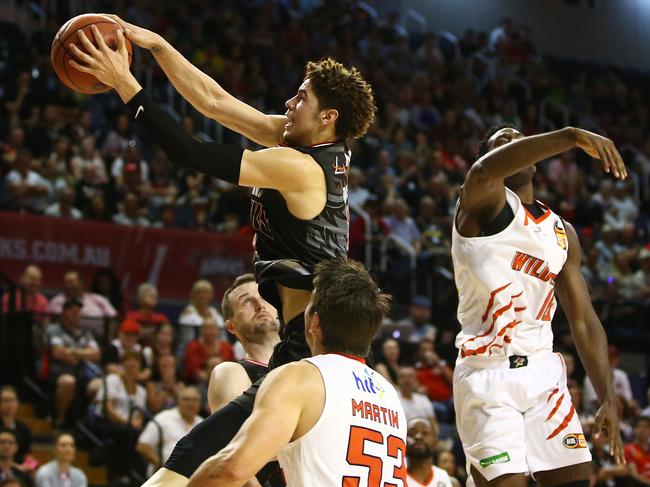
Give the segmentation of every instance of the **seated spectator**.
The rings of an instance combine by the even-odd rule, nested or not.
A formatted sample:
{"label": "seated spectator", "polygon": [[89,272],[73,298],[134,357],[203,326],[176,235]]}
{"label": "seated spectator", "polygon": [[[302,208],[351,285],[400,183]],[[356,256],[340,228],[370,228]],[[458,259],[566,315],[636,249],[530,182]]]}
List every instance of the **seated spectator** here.
{"label": "seated spectator", "polygon": [[138,466],[138,461],[134,462],[133,453],[138,434],[142,430],[146,408],[147,396],[145,388],[138,383],[141,364],[139,355],[132,352],[126,352],[121,359],[122,370],[121,374],[108,374],[105,378],[96,399],[96,412],[103,426],[105,436],[109,438],[112,444],[109,450],[107,461],[109,469],[109,485],[124,483],[131,469]]}
{"label": "seated spectator", "polygon": [[[610,344],[608,351],[609,362],[613,372],[613,384],[615,393],[623,400],[626,406],[630,406],[633,400],[631,385],[627,373],[618,367],[621,361],[620,354],[616,346]],[[585,410],[594,413],[599,406],[599,401],[594,388],[589,377],[585,377],[583,390]]]}
{"label": "seated spectator", "polygon": [[407,475],[408,485],[412,487],[428,487],[434,485],[437,487],[453,487],[452,482],[447,472],[440,468],[433,465],[433,458],[438,440],[437,433],[429,421],[423,418],[416,418],[408,422],[408,437],[406,455],[408,472]]}
{"label": "seated spectator", "polygon": [[647,246],[641,249],[639,253],[640,268],[634,275],[632,281],[632,286],[634,290],[634,297],[643,300],[647,302],[650,301],[650,248]]}
{"label": "seated spectator", "polygon": [[97,149],[96,151],[95,137],[91,135],[87,135],[82,141],[80,145],[81,149],[79,154],[72,157],[70,163],[71,169],[75,179],[80,179],[83,173],[83,170],[88,166],[92,167],[97,178],[97,182],[101,184],[108,183],[108,178],[106,170],[106,166]]}
{"label": "seated spectator", "polygon": [[29,427],[17,417],[19,402],[16,391],[12,386],[8,385],[0,388],[0,429],[5,429],[13,431],[16,438],[18,448],[15,455],[15,459],[16,463],[21,464],[25,461],[25,457],[31,450],[32,433]]}
{"label": "seated spectator", "polygon": [[154,337],[153,342],[151,347],[152,351],[152,362],[155,362],[158,357],[165,355],[175,355],[174,340],[175,335],[173,326],[170,324],[163,324],[158,330]]}
{"label": "seated spectator", "polygon": [[596,483],[592,483],[593,487],[616,487],[619,485],[628,485],[627,481],[631,474],[629,465],[618,465],[613,458],[609,449],[609,436],[605,430],[598,436],[591,436],[592,468]]}
{"label": "seated spectator", "polygon": [[74,462],[76,451],[75,440],[72,434],[62,433],[56,436],[54,444],[55,448],[55,459],[47,463],[39,468],[36,474],[36,487],[53,487],[57,486],[74,487],[86,487],[88,484],[85,473],[71,464]]}
{"label": "seated spectator", "polygon": [[460,487],[459,479],[464,480],[467,476],[464,468],[456,463],[456,458],[453,452],[448,450],[440,450],[436,456],[435,465],[445,471],[449,476],[451,480],[451,485],[454,487]]}
{"label": "seated spectator", "polygon": [[68,187],[66,187],[61,190],[58,201],[47,207],[45,211],[45,215],[60,218],[65,218],[74,220],[78,220],[82,218],[82,212],[78,209],[74,207],[75,195],[74,190]]}
{"label": "seated spectator", "polygon": [[63,303],[63,309],[59,319],[60,323],[51,325],[46,331],[49,350],[49,376],[50,382],[55,388],[56,418],[55,425],[64,425],[69,407],[74,399],[78,380],[85,382],[89,381],[101,372],[97,365],[100,359],[100,349],[92,334],[88,330],[81,330],[81,320],[82,302],[74,298],[70,298]]}
{"label": "seated spectator", "polygon": [[[42,322],[47,320],[48,307],[48,303],[47,299],[40,291],[42,283],[42,270],[37,266],[32,264],[27,266],[20,278],[21,289],[16,289],[15,300],[15,309],[19,310],[23,309],[36,314],[37,321]],[[2,296],[2,307],[4,312],[8,311],[10,307],[9,300],[11,296],[7,293]],[[23,291],[25,294],[25,301],[23,304]]]}
{"label": "seated spectator", "polygon": [[402,326],[408,326],[411,331],[408,336],[408,341],[412,343],[419,343],[423,340],[435,341],[436,335],[436,328],[430,323],[431,313],[431,300],[425,296],[415,296],[412,300],[409,309],[409,316],[405,319],[399,322]]}
{"label": "seated spectator", "polygon": [[149,220],[142,215],[141,210],[140,203],[137,196],[133,193],[129,192],[122,198],[122,208],[120,212],[113,217],[113,221],[118,224],[125,225],[130,225],[149,226],[150,224]]}
{"label": "seated spectator", "polygon": [[393,204],[391,217],[390,215],[386,221],[392,233],[408,244],[414,247],[415,251],[419,253],[421,243],[420,242],[420,232],[413,219],[409,215],[409,208],[405,200],[398,198]]}
{"label": "seated spectator", "polygon": [[453,371],[451,367],[435,353],[433,341],[427,340],[423,340],[418,347],[417,353],[416,374],[418,381],[424,388],[430,400],[439,403],[447,403],[452,400],[452,389]]}
{"label": "seated spectator", "polygon": [[198,338],[200,328],[206,319],[210,319],[218,325],[221,331],[221,336],[225,338],[224,320],[215,307],[210,304],[214,298],[214,290],[212,284],[206,280],[200,280],[195,282],[192,288],[190,300],[190,304],[183,310],[179,317],[178,354],[182,356],[189,342]]}
{"label": "seated spectator", "polygon": [[122,288],[119,279],[113,270],[109,267],[97,269],[93,277],[90,288],[91,293],[94,293],[107,299],[116,311],[120,319],[122,319],[125,313],[125,308],[126,304],[123,297]]}
{"label": "seated spectator", "polygon": [[46,207],[51,190],[49,182],[38,173],[32,169],[32,158],[30,152],[24,149],[20,149],[17,154],[13,169],[5,176],[5,183],[9,191],[10,197],[9,205],[12,209],[25,211],[42,214]]}
{"label": "seated spectator", "polygon": [[630,468],[631,476],[639,485],[650,485],[650,417],[644,416],[640,416],[636,421],[634,428],[634,441],[624,446],[625,459]]}
{"label": "seated spectator", "polygon": [[356,167],[352,167],[349,172],[348,187],[348,197],[350,205],[358,205],[359,207],[363,207],[370,196],[369,190],[362,185],[363,181],[363,174],[360,169]]}
{"label": "seated spectator", "polygon": [[136,450],[149,465],[148,474],[151,475],[165,463],[171,454],[177,442],[182,438],[203,419],[198,415],[201,404],[201,397],[199,391],[194,387],[189,386],[181,390],[178,406],[159,413],[150,420],[137,441]]}
{"label": "seated spectator", "polygon": [[215,365],[224,361],[232,361],[235,359],[232,347],[228,341],[219,339],[220,331],[218,326],[213,320],[208,318],[204,322],[201,328],[201,335],[198,340],[191,341],[187,346],[184,356],[184,368],[186,380],[191,383],[207,383],[212,368],[208,369],[208,359],[215,357],[219,359]]}
{"label": "seated spectator", "polygon": [[436,432],[438,431],[436,418],[432,404],[425,395],[417,392],[419,385],[417,381],[415,368],[411,366],[400,366],[398,385],[398,395],[402,404],[407,420],[410,421],[415,418],[424,418],[434,427]]}
{"label": "seated spectator", "polygon": [[398,341],[389,337],[382,344],[382,360],[377,363],[375,369],[394,386],[398,385],[399,371],[400,346]]}
{"label": "seated spectator", "polygon": [[18,450],[18,442],[14,431],[5,429],[0,429],[0,481],[12,478],[16,478],[20,480],[23,486],[31,487],[33,484],[29,475],[22,470],[16,462],[15,457]]}
{"label": "seated spectator", "polygon": [[[365,204],[364,209],[367,213],[370,219],[370,226],[371,252],[373,256],[378,257],[380,246],[386,236],[390,234],[390,229],[386,220],[382,215],[380,202],[376,196],[370,195]],[[350,226],[350,242],[349,255],[353,258],[364,262],[366,258],[366,237],[366,221],[362,218],[358,217],[353,220]]]}
{"label": "seated spectator", "polygon": [[[135,144],[129,143],[129,147],[125,150],[124,157],[117,157],[113,162],[111,166],[111,174],[118,189],[128,186],[126,179],[129,177],[128,174],[134,174],[137,178],[138,182],[148,181],[149,177],[149,167],[147,163],[141,156],[139,148]],[[131,190],[135,189],[132,186]]]}
{"label": "seated spectator", "polygon": [[138,287],[137,294],[137,309],[128,311],[126,317],[137,322],[140,326],[141,334],[141,339],[146,343],[151,343],[155,334],[161,325],[169,323],[169,320],[165,314],[155,311],[158,301],[158,292],[155,285],[148,283],[143,283]]}
{"label": "seated spectator", "polygon": [[69,271],[64,275],[63,284],[63,292],[55,296],[50,300],[49,307],[49,313],[56,315],[61,314],[64,302],[69,299],[79,300],[82,304],[81,314],[84,324],[103,333],[103,319],[116,317],[117,312],[110,302],[104,297],[98,294],[89,292],[85,292],[83,280],[77,271]]}
{"label": "seated spectator", "polygon": [[148,410],[154,414],[159,413],[160,411],[172,408],[177,405],[180,390],[186,385],[179,380],[178,367],[178,362],[175,356],[171,354],[157,356],[155,366],[152,375],[152,379],[147,382],[146,386],[148,402],[147,401]]}
{"label": "seated spectator", "polygon": [[[140,358],[141,364],[141,371],[138,379],[140,383],[146,381],[151,377],[151,364],[146,361],[143,348],[138,342],[140,334],[140,326],[135,320],[126,319],[121,324],[118,333],[118,337],[105,347],[102,352],[102,363],[106,373],[121,373],[121,359],[125,353],[130,352],[137,354]],[[150,358],[153,356],[150,350],[146,355]]]}

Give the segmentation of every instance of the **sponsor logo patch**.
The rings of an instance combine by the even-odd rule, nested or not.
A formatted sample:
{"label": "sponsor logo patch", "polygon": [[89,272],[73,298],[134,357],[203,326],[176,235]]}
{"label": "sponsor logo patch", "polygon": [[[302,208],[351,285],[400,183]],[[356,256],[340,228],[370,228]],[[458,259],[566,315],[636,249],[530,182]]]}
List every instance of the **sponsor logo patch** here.
{"label": "sponsor logo patch", "polygon": [[510,461],[510,458],[508,452],[503,452],[496,455],[483,459],[479,461],[481,467],[485,468],[491,465],[496,464],[506,463]]}
{"label": "sponsor logo patch", "polygon": [[567,434],[563,439],[563,444],[567,449],[585,448],[587,447],[587,443],[585,439],[584,434]]}
{"label": "sponsor logo patch", "polygon": [[554,224],[554,230],[556,237],[558,245],[564,250],[566,250],[568,246],[568,240],[566,232],[562,224],[560,219],[557,219]]}

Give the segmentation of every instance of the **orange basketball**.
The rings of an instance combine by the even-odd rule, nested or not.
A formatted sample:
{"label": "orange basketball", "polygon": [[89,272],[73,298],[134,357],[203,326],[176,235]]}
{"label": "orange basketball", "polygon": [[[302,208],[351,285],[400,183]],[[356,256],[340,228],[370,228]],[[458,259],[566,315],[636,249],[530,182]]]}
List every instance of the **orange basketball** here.
{"label": "orange basketball", "polygon": [[[98,28],[108,46],[117,49],[117,42],[116,31],[121,27],[109,17],[98,14],[84,14],[72,18],[60,28],[53,41],[51,51],[51,61],[54,69],[60,80],[72,90],[85,94],[95,94],[105,92],[112,88],[102,83],[90,74],[79,71],[69,64],[69,59],[76,59],[68,47],[72,43],[84,50],[77,32],[82,29],[91,42],[96,45],[91,28],[92,24]],[[125,39],[130,65],[132,60],[132,46],[129,40]]]}

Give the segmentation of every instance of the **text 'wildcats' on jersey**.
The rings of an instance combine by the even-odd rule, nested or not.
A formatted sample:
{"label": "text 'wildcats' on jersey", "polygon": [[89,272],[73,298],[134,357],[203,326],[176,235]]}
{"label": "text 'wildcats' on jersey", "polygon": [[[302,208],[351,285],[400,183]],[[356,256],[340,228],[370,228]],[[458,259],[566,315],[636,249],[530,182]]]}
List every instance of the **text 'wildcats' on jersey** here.
{"label": "text 'wildcats' on jersey", "polygon": [[538,352],[551,351],[553,338],[551,323],[557,304],[554,291],[556,279],[567,259],[568,240],[562,219],[544,205],[544,214],[537,218],[531,215],[514,192],[506,188],[506,202],[513,210],[514,218],[507,228],[495,235],[467,238],[459,234],[454,223],[452,242],[452,254],[456,284],[459,295],[458,318],[462,328],[456,339],[456,345],[460,351],[459,360],[475,357],[505,357],[513,355],[530,356]]}
{"label": "text 'wildcats' on jersey", "polygon": [[306,359],[319,369],[325,388],[325,403],[320,419],[306,435],[289,444],[277,455],[289,486],[316,487],[330,486],[343,487],[407,487],[407,473],[405,461],[407,428],[405,415],[394,387],[379,374],[368,367],[360,360],[336,354],[325,354]]}

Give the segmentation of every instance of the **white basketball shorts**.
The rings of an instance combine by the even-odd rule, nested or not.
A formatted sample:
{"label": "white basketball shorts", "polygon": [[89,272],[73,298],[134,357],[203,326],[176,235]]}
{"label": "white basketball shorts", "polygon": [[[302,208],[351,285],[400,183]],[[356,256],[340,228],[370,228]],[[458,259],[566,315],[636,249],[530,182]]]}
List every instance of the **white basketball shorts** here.
{"label": "white basketball shorts", "polygon": [[549,353],[540,358],[530,359],[523,357],[512,357],[502,360],[465,360],[455,368],[453,390],[458,430],[468,462],[489,481],[507,473],[531,473],[552,470],[592,460],[578,416],[571,401],[567,386],[565,365],[560,354]]}

